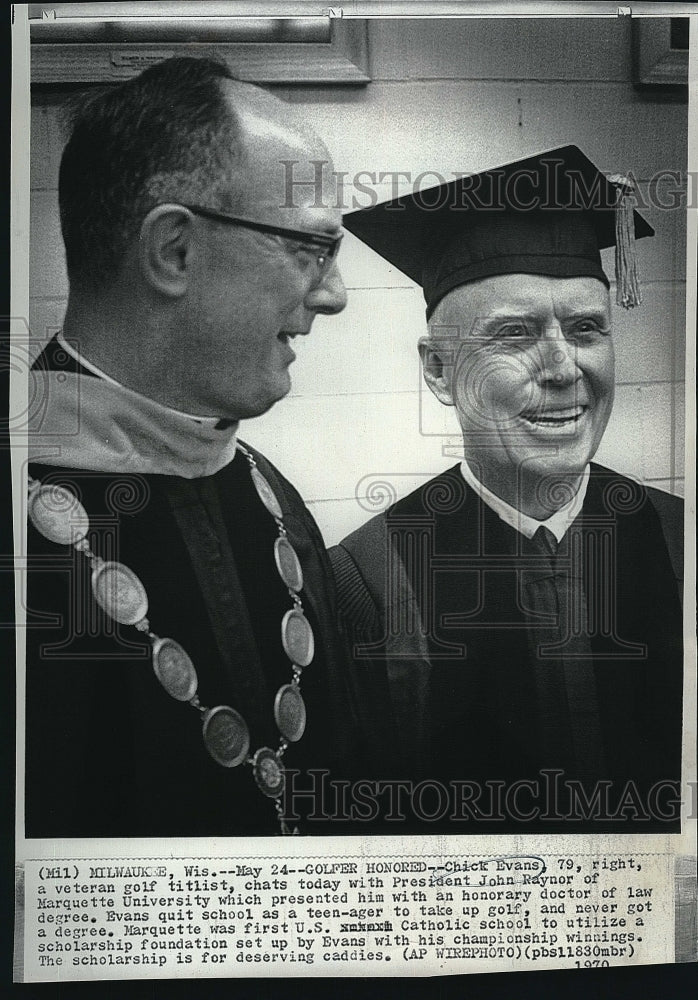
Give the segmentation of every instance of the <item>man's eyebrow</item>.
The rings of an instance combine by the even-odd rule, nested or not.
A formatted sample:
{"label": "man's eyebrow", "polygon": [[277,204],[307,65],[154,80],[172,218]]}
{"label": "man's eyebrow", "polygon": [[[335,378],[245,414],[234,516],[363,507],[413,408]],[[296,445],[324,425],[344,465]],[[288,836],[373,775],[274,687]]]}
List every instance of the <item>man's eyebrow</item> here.
{"label": "man's eyebrow", "polygon": [[[540,322],[546,318],[534,311],[530,311],[525,307],[518,309],[514,306],[508,306],[502,309],[495,309],[477,316],[475,322],[486,323],[513,320],[532,322]],[[605,322],[611,320],[608,311],[598,307],[574,309],[568,313],[562,311],[559,318],[565,321],[579,319],[596,319]]]}
{"label": "man's eyebrow", "polygon": [[344,232],[341,218],[322,212],[315,214],[310,210],[301,223],[301,228],[307,228],[313,231],[319,235],[325,235],[331,238],[334,238]]}
{"label": "man's eyebrow", "polygon": [[607,310],[591,307],[593,308],[576,310],[572,312],[563,314],[561,318],[565,321],[571,321],[585,319],[593,319],[602,324],[610,322],[610,315]]}
{"label": "man's eyebrow", "polygon": [[320,235],[326,235],[331,238],[335,238],[344,232],[343,228],[341,224],[335,224],[327,222],[328,223],[321,224],[317,229],[313,230]]}
{"label": "man's eyebrow", "polygon": [[494,310],[478,315],[475,319],[477,323],[485,323],[487,324],[504,320],[510,320],[536,322],[541,319],[540,315],[527,311],[525,307],[518,309],[515,307],[507,307],[504,309]]}
{"label": "man's eyebrow", "polygon": [[[323,225],[313,228],[296,228],[295,230],[298,234],[299,240],[306,236],[310,241],[314,236],[320,241],[331,241],[335,240],[343,234],[343,230],[339,227],[323,226]],[[289,238],[294,239],[291,236]]]}

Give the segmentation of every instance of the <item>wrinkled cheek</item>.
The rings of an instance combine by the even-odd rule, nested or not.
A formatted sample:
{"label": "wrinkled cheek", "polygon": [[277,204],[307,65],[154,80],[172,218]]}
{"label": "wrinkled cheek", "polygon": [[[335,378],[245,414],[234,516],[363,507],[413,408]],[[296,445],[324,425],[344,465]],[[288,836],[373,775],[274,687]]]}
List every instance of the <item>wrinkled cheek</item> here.
{"label": "wrinkled cheek", "polygon": [[467,423],[469,429],[480,429],[484,431],[503,430],[512,425],[520,412],[535,405],[535,388],[530,368],[524,359],[498,354],[486,354],[482,352],[463,361],[457,365],[454,378],[454,401],[463,424]]}
{"label": "wrinkled cheek", "polygon": [[603,390],[604,409],[605,415],[604,430],[613,409],[615,398],[615,381],[605,383]]}
{"label": "wrinkled cheek", "polygon": [[600,444],[606,430],[611,414],[613,406],[613,392],[611,392],[602,403],[597,403],[594,416],[594,424],[592,433],[593,451],[595,452]]}

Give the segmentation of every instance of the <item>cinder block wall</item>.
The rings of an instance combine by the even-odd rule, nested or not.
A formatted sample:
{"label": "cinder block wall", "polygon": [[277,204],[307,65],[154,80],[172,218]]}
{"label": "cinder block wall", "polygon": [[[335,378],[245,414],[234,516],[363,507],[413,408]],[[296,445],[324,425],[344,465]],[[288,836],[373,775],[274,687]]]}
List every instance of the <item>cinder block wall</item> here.
{"label": "cinder block wall", "polygon": [[[369,37],[372,81],[366,88],[292,87],[274,89],[279,96],[302,107],[310,124],[326,139],[338,170],[347,171],[347,186],[360,171],[436,172],[443,176],[494,165],[570,142],[578,144],[603,171],[634,173],[645,195],[651,178],[663,170],[686,170],[687,102],[637,91],[631,83],[630,18],[539,20],[370,20]],[[350,301],[341,317],[318,317],[310,337],[297,344],[292,394],[266,415],[243,425],[241,436],[264,451],[302,491],[330,544],[358,525],[389,495],[401,495],[454,462],[459,435],[454,413],[440,406],[422,386],[415,343],[425,331],[422,291],[349,235],[339,258]],[[674,493],[683,492],[683,436],[685,289],[685,226],[682,212],[651,207],[645,213],[657,235],[637,245],[645,302],[634,311],[614,310],[618,384],[614,412],[598,458],[613,467]],[[42,88],[35,93],[32,110],[31,329],[41,339],[60,326],[67,288],[57,215],[56,185],[63,138],[61,120],[65,90]],[[674,182],[667,178],[658,191],[668,203]],[[613,254],[604,253],[604,266],[613,275]],[[378,197],[390,196],[389,181]]]}

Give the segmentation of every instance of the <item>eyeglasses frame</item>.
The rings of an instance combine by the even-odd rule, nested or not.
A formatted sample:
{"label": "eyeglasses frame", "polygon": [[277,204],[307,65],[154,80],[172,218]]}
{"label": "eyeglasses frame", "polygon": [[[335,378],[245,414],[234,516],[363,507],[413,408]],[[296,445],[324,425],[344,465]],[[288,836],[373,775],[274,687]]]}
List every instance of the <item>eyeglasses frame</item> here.
{"label": "eyeglasses frame", "polygon": [[277,226],[219,212],[204,206],[182,202],[181,205],[193,213],[207,219],[236,225],[266,234],[284,237],[315,248],[319,246],[326,248],[326,252],[318,254],[318,266],[322,272],[336,257],[345,233],[339,233],[336,237],[325,233],[317,233]]}

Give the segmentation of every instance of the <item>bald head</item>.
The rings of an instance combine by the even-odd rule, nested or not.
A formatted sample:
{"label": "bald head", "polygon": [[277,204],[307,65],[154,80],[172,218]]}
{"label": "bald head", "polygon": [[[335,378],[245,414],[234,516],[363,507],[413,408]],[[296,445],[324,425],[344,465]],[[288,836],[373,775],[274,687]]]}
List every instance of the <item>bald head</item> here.
{"label": "bald head", "polygon": [[111,286],[122,269],[127,249],[135,244],[142,220],[155,205],[162,202],[193,202],[239,214],[269,213],[277,218],[283,200],[283,160],[314,157],[328,158],[323,143],[303,127],[293,110],[259,88],[234,80],[226,66],[209,59],[176,58],[159,64],[121,85],[103,90],[81,105],[74,117],[72,134],[62,157],[59,182],[61,221],[71,288],[95,290]]}
{"label": "bald head", "polygon": [[[293,210],[314,200],[321,204],[329,204],[336,200],[334,192],[328,191],[333,179],[331,161],[327,148],[321,139],[308,128],[294,108],[279,101],[267,92],[249,85],[226,81],[222,86],[231,118],[235,122],[239,153],[233,185],[238,201],[235,209],[254,219],[293,228],[301,228]],[[293,186],[289,195],[288,178],[297,176],[308,183]],[[322,195],[315,179],[322,177]]]}

